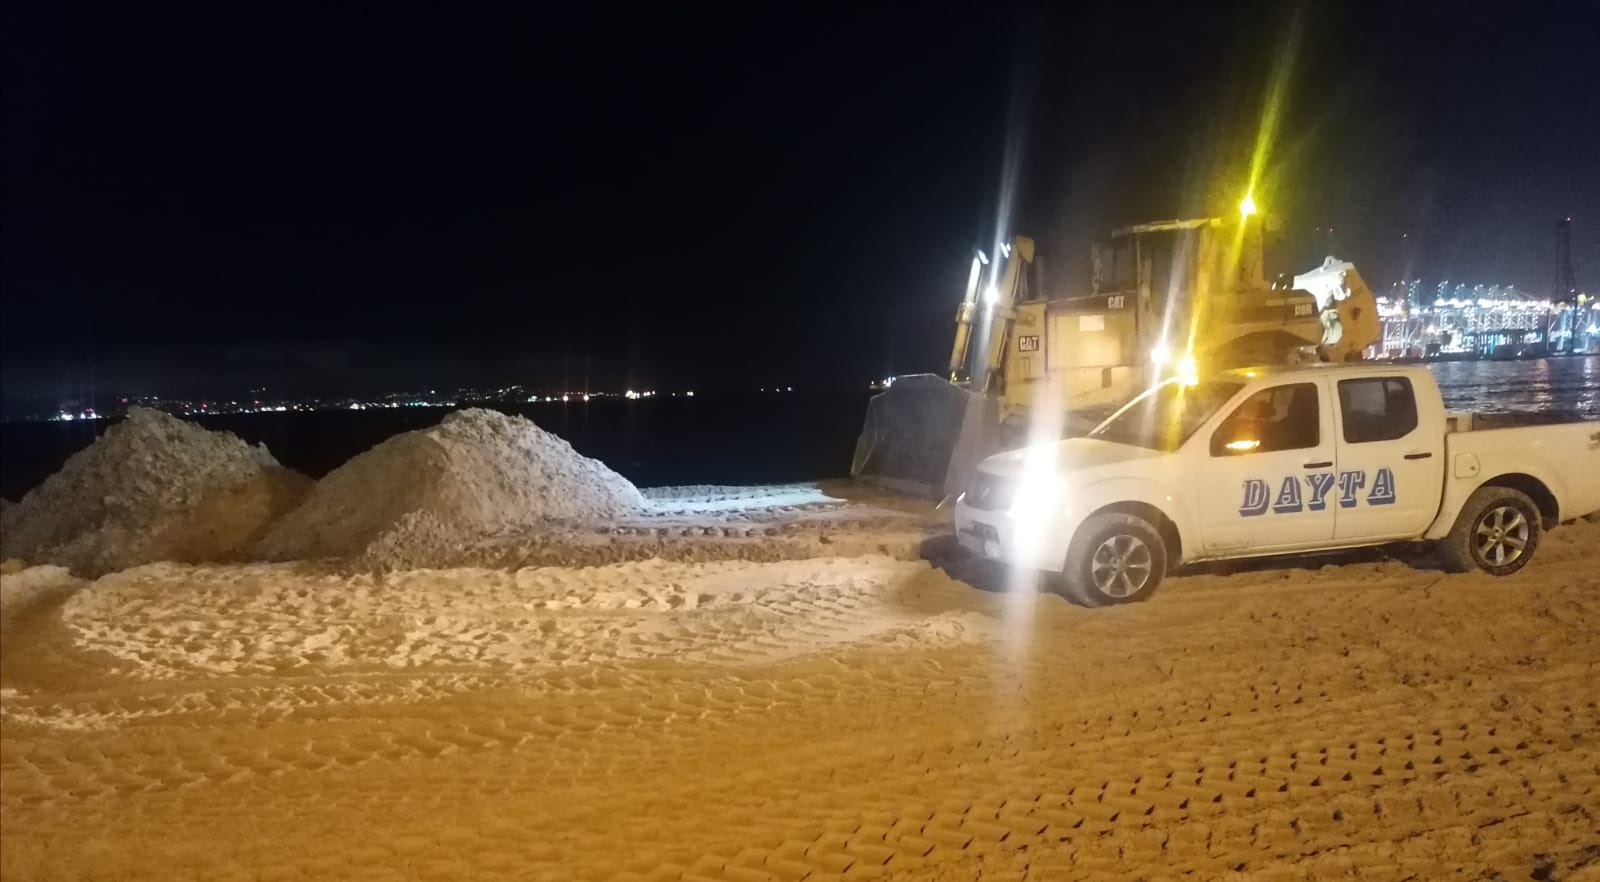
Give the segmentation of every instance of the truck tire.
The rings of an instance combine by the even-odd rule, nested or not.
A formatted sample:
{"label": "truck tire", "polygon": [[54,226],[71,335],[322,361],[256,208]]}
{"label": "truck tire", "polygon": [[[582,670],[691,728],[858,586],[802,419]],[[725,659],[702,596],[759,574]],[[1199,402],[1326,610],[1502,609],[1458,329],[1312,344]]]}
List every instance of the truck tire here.
{"label": "truck tire", "polygon": [[1440,543],[1439,556],[1445,569],[1452,572],[1466,572],[1475,568],[1496,576],[1508,575],[1521,569],[1533,556],[1541,537],[1542,521],[1537,507],[1526,494],[1508,487],[1489,486],[1479,488],[1467,500],[1450,532]]}
{"label": "truck tire", "polygon": [[1103,513],[1092,516],[1080,527],[1069,546],[1062,577],[1073,598],[1088,606],[1099,607],[1145,600],[1153,594],[1165,575],[1167,566],[1167,551],[1158,530],[1144,519],[1124,513]]}

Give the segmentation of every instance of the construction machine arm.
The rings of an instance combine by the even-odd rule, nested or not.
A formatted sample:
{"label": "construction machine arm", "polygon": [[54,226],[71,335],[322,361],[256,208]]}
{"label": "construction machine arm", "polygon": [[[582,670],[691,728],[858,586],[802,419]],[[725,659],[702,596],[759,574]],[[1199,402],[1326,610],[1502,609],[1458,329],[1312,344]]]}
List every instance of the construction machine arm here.
{"label": "construction machine arm", "polygon": [[957,381],[967,361],[971,332],[971,326],[976,310],[976,300],[983,269],[989,262],[987,255],[981,249],[975,251],[964,295],[956,316],[956,329],[948,371],[949,379],[953,382]]}
{"label": "construction machine arm", "polygon": [[992,378],[1004,376],[1004,365],[1008,353],[1006,345],[1015,315],[1014,308],[1021,296],[1025,269],[1033,263],[1035,252],[1034,242],[1030,237],[1018,236],[1013,239],[1000,283],[985,291],[986,308],[990,315],[984,377],[974,376],[974,388],[986,389],[993,385]]}
{"label": "construction machine arm", "polygon": [[[1032,238],[1017,236],[1006,249],[1000,281],[981,286],[985,267],[992,266],[983,251],[976,252],[963,299],[957,310],[956,329],[949,366],[949,376],[952,382],[959,381],[969,359],[974,324],[980,313],[987,317],[987,349],[979,354],[981,361],[974,369],[974,387],[983,388],[985,377],[1003,367],[1005,337],[1009,330],[1011,310],[1021,293],[1025,269],[1034,261],[1035,247]],[[979,296],[980,286],[982,290],[981,308]],[[1001,269],[997,265],[990,272]]]}
{"label": "construction machine arm", "polygon": [[1319,353],[1326,361],[1339,362],[1359,360],[1364,349],[1382,341],[1382,329],[1375,296],[1352,263],[1329,256],[1320,267],[1294,277],[1294,287],[1316,296],[1324,331]]}

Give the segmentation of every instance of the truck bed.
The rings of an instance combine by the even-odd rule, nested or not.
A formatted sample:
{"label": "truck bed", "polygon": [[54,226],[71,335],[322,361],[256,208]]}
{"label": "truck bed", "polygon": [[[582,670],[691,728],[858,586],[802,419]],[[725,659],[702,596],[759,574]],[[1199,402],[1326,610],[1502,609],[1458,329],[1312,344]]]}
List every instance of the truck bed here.
{"label": "truck bed", "polygon": [[1574,423],[1595,422],[1595,417],[1576,410],[1529,411],[1506,412],[1447,412],[1447,432],[1453,433],[1533,426],[1543,426]]}
{"label": "truck bed", "polygon": [[1446,435],[1447,470],[1444,512],[1450,513],[1445,520],[1452,522],[1467,494],[1484,482],[1505,475],[1525,475],[1536,479],[1551,492],[1559,506],[1559,520],[1568,520],[1600,510],[1600,420],[1539,421],[1533,424],[1496,424],[1475,419],[1467,430],[1455,429]]}

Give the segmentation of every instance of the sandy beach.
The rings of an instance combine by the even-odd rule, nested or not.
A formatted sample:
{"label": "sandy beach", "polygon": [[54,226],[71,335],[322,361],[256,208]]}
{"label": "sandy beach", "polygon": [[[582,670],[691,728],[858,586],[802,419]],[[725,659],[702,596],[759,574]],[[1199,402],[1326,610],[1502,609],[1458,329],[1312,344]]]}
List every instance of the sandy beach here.
{"label": "sandy beach", "polygon": [[[548,879],[821,880],[841,879],[1600,879],[1599,526],[1582,522],[1551,533],[1533,564],[1513,578],[1451,574],[1374,553],[1193,572],[1171,579],[1151,602],[1097,611],[939,555],[938,512],[834,497],[800,485],[772,495],[706,487],[656,495],[654,516],[609,531],[487,543],[476,566],[365,572],[326,564],[146,565],[86,581],[49,566],[6,573],[0,693],[0,867],[6,880]],[[787,553],[739,552],[788,541]]]}

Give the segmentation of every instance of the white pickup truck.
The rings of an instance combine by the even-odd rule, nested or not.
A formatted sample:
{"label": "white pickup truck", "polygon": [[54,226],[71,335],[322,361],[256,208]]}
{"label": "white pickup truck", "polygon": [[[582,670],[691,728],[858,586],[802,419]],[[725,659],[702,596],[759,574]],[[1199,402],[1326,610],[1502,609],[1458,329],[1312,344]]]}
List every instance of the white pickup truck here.
{"label": "white pickup truck", "polygon": [[1200,383],[1168,381],[1142,394],[1085,436],[1003,453],[984,460],[954,509],[959,542],[968,551],[1015,566],[1060,574],[1071,595],[1093,606],[1148,599],[1170,567],[1193,561],[1299,553],[1399,542],[1437,542],[1440,559],[1449,570],[1480,569],[1500,576],[1521,569],[1535,552],[1542,531],[1600,509],[1600,420],[1473,430],[1469,415],[1446,414],[1436,382],[1426,367],[1343,365],[1229,371]]}

